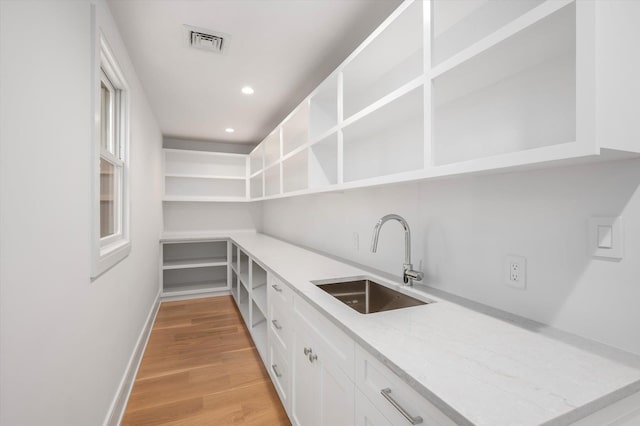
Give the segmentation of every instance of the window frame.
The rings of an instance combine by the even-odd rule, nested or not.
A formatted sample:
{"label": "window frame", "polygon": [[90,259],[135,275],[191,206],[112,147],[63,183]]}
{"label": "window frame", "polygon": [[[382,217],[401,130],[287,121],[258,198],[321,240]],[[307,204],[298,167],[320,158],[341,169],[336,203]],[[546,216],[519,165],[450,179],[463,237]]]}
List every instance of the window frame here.
{"label": "window frame", "polygon": [[[104,35],[100,33],[96,38],[92,83],[93,105],[93,133],[91,148],[92,216],[91,240],[92,252],[91,279],[96,278],[127,257],[131,250],[130,227],[129,139],[130,91],[120,67]],[[114,233],[101,238],[101,160],[111,163],[114,169]],[[102,87],[103,83],[110,93],[109,118],[109,128],[114,129],[109,135],[109,141],[105,147],[102,143],[103,130],[101,121],[102,109]]]}

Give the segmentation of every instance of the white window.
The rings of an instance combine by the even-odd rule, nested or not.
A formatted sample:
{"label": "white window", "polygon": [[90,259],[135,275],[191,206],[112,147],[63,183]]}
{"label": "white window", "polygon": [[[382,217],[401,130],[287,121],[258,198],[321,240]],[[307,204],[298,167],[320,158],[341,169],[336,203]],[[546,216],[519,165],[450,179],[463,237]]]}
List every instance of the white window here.
{"label": "white window", "polygon": [[96,66],[96,99],[94,103],[96,121],[94,133],[94,177],[93,260],[92,277],[97,277],[126,257],[130,253],[129,220],[128,150],[129,138],[128,125],[129,121],[128,90],[122,73],[104,38],[100,36],[98,62]]}

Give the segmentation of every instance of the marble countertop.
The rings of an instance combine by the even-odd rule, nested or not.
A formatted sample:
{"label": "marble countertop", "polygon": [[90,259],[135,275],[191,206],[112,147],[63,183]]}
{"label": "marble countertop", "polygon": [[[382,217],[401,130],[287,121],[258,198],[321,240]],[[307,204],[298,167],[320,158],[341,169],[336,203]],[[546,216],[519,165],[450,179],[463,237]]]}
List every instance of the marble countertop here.
{"label": "marble countertop", "polygon": [[[228,237],[265,267],[291,286],[295,291],[426,398],[459,424],[490,425],[566,425],[640,390],[640,358],[614,349],[507,314],[496,316],[497,311],[477,305],[454,302],[442,292],[434,291],[425,286],[403,287],[369,271],[259,233],[242,231],[205,234],[164,234],[163,241]],[[359,276],[366,275],[401,292],[423,299],[427,298],[437,303],[366,315],[360,314],[313,285],[310,281]]]}

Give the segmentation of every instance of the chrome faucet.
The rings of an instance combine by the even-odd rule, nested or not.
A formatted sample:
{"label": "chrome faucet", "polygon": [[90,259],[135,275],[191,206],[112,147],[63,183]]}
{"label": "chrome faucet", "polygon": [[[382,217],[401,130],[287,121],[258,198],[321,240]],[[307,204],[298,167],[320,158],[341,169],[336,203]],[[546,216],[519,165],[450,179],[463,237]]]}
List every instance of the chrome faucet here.
{"label": "chrome faucet", "polygon": [[423,273],[418,271],[413,270],[413,266],[411,263],[411,238],[409,225],[404,218],[396,214],[389,214],[382,217],[375,225],[371,247],[371,252],[376,253],[377,251],[378,240],[381,227],[386,222],[390,220],[396,220],[403,226],[405,237],[405,255],[403,267],[403,281],[406,285],[413,286],[414,280],[421,281],[423,277]]}

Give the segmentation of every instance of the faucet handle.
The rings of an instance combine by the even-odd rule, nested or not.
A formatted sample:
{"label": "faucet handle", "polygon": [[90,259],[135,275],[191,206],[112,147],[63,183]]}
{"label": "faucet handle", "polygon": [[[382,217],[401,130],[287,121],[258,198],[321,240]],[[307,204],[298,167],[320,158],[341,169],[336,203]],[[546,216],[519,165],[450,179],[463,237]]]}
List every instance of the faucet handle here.
{"label": "faucet handle", "polygon": [[413,265],[411,264],[405,264],[404,267],[403,276],[403,280],[405,284],[413,285],[413,281],[420,281],[422,280],[424,275],[422,272],[413,270]]}

